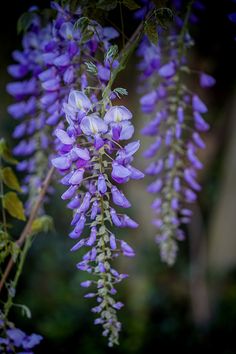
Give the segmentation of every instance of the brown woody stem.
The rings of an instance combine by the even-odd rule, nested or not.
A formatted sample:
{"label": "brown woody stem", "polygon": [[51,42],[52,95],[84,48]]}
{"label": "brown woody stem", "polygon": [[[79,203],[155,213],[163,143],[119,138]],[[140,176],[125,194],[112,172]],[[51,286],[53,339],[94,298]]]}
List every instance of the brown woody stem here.
{"label": "brown woody stem", "polygon": [[[16,242],[16,244],[20,247],[23,245],[27,237],[30,236],[33,222],[37,216],[38,211],[43,201],[45,195],[50,184],[55,168],[51,167],[43,183],[42,184],[38,197],[33,207],[28,220],[20,236]],[[2,289],[11,270],[15,262],[12,256],[9,260],[0,282],[0,293]]]}

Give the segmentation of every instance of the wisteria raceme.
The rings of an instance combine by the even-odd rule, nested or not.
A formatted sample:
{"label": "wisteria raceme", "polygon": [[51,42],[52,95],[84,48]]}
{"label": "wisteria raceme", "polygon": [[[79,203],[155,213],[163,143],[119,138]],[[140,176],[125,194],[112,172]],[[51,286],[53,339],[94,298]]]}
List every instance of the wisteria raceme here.
{"label": "wisteria raceme", "polygon": [[[87,271],[90,275],[89,280],[82,282],[81,286],[86,288],[93,285],[93,290],[84,296],[88,298],[96,298],[97,305],[91,309],[97,316],[95,323],[103,325],[103,335],[109,337],[109,346],[118,343],[118,335],[122,325],[117,318],[116,312],[124,305],[113,298],[116,293],[115,285],[125,278],[128,274],[120,274],[110,262],[120,254],[130,257],[134,256],[134,252],[127,242],[116,237],[114,228],[135,228],[139,225],[127,215],[122,210],[131,207],[130,203],[120,189],[119,185],[125,183],[131,179],[140,179],[144,174],[132,166],[133,156],[139,148],[139,141],[131,142],[122,147],[119,143],[131,138],[134,130],[131,120],[133,115],[125,106],[112,106],[103,102],[103,104],[97,103],[93,105],[90,99],[81,91],[72,90],[69,95],[68,103],[64,105],[68,127],[64,129],[57,129],[55,133],[57,137],[61,142],[60,155],[53,159],[52,163],[64,176],[60,182],[68,188],[62,195],[62,199],[69,200],[68,207],[73,210],[73,218],[72,222],[73,230],[69,235],[72,239],[79,240],[70,251],[75,251],[83,247],[88,248],[82,259],[77,265],[78,270]],[[85,236],[85,225],[89,226],[89,236]]]}
{"label": "wisteria raceme", "polygon": [[7,326],[4,321],[0,319],[0,349],[1,353],[7,353],[11,354],[15,353],[22,354],[33,354],[33,353],[32,349],[42,341],[43,337],[39,335],[34,333],[30,335],[28,335],[21,330],[17,328],[15,328],[12,324],[8,323]]}
{"label": "wisteria raceme", "polygon": [[[14,138],[21,139],[14,151],[15,156],[24,158],[18,165],[18,170],[26,172],[23,189],[29,194],[29,199],[27,209],[30,210],[31,204],[48,168],[48,158],[53,150],[57,149],[57,142],[52,142],[51,137],[55,128],[59,125],[63,128],[62,112],[63,104],[66,100],[71,89],[75,87],[87,87],[86,67],[85,62],[97,53],[100,47],[107,51],[110,46],[110,41],[118,36],[117,31],[110,27],[103,28],[94,21],[90,21],[82,31],[79,21],[83,17],[80,7],[73,15],[66,7],[64,8],[53,2],[51,7],[58,12],[56,18],[46,26],[42,28],[41,20],[38,15],[33,16],[31,25],[22,42],[23,50],[14,52],[13,57],[17,64],[9,66],[9,73],[18,81],[8,84],[7,89],[17,102],[9,106],[8,111],[15,119],[20,121],[13,134]],[[99,78],[104,86],[109,79],[109,59],[99,64],[97,68]],[[48,192],[54,192],[51,186]],[[36,10],[32,7],[31,11]]]}
{"label": "wisteria raceme", "polygon": [[[72,223],[74,229],[69,236],[76,239],[81,236],[85,226],[90,222],[90,236],[79,241],[72,249],[73,252],[83,246],[92,248],[84,256],[77,268],[95,274],[98,279],[85,281],[80,285],[87,287],[93,284],[97,287],[96,293],[89,293],[86,297],[96,297],[98,305],[92,310],[99,315],[94,323],[103,325],[104,330],[103,334],[109,337],[109,346],[118,343],[118,336],[121,326],[115,313],[124,305],[112,299],[116,292],[114,285],[127,276],[126,274],[119,274],[109,262],[121,253],[129,257],[134,256],[134,251],[125,241],[117,239],[113,232],[108,229],[108,221],[112,226],[136,228],[138,224],[127,215],[116,211],[115,206],[126,209],[131,205],[121,190],[115,185],[127,182],[130,178],[139,179],[143,177],[143,173],[131,166],[133,155],[139,148],[139,142],[130,143],[123,148],[118,142],[132,138],[134,128],[131,122],[132,114],[125,106],[112,106],[111,101],[123,93],[122,89],[112,92],[109,88],[109,97],[103,96],[100,102],[101,93],[106,91],[112,72],[119,64],[116,58],[117,48],[109,43],[119,35],[112,27],[101,27],[97,22],[89,20],[84,26],[84,18],[80,8],[73,14],[66,8],[62,8],[56,3],[52,3],[52,8],[58,12],[54,22],[42,28],[40,17],[35,15],[28,31],[23,37],[23,51],[12,54],[18,63],[10,67],[9,71],[13,77],[22,81],[9,84],[8,91],[18,102],[9,107],[9,111],[15,119],[20,119],[20,124],[15,128],[14,137],[22,139],[14,151],[15,155],[25,157],[18,165],[18,169],[27,172],[25,183],[31,185],[33,179],[33,191],[41,184],[48,157],[56,150],[58,156],[52,159],[53,164],[63,175],[62,184],[68,185],[67,191],[62,195],[62,199],[69,200],[68,207],[75,211]],[[38,158],[39,154],[45,158],[46,162],[44,170]],[[21,113],[17,112],[21,107]]]}
{"label": "wisteria raceme", "polygon": [[[47,151],[50,147],[47,128],[45,125],[46,116],[40,109],[40,83],[38,79],[38,75],[42,70],[42,52],[44,47],[51,39],[51,24],[42,29],[39,16],[34,15],[30,29],[24,36],[22,41],[23,51],[15,50],[12,55],[16,63],[8,67],[8,72],[14,79],[18,80],[7,85],[7,90],[14,98],[16,102],[12,104],[8,107],[8,111],[11,115],[18,123],[13,133],[13,137],[21,141],[14,147],[14,156],[24,158],[18,164],[17,169],[26,173],[23,183],[22,189],[28,194],[27,210],[30,210],[32,202],[45,174],[48,167],[48,157]],[[32,7],[31,11],[35,10]]]}
{"label": "wisteria raceme", "polygon": [[[143,129],[141,134],[153,137],[154,141],[143,154],[145,158],[153,159],[146,169],[146,174],[151,176],[155,179],[146,190],[156,196],[152,206],[155,216],[153,223],[157,227],[156,241],[160,247],[161,259],[171,265],[175,262],[178,246],[176,241],[183,240],[185,236],[182,225],[190,222],[192,211],[186,204],[196,202],[197,192],[202,189],[197,180],[197,171],[203,167],[197,156],[198,149],[205,149],[205,144],[201,137],[202,133],[208,130],[209,126],[202,116],[208,109],[199,96],[188,89],[185,83],[185,75],[193,73],[188,66],[185,51],[194,44],[186,29],[182,27],[183,22],[178,21],[174,28],[170,28],[168,35],[160,40],[157,46],[150,43],[148,39],[144,38],[138,50],[138,54],[141,58],[139,65],[141,84],[139,90],[142,94],[140,101],[142,112],[151,118]],[[214,85],[215,79],[210,76],[200,71],[199,76],[200,85],[205,88]]]}

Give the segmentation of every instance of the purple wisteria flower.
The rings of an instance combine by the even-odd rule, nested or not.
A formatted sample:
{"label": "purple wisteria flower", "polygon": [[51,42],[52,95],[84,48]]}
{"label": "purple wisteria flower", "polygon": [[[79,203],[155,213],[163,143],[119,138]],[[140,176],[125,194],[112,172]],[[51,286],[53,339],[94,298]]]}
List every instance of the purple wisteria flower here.
{"label": "purple wisteria flower", "polygon": [[[121,143],[132,136],[134,129],[131,122],[132,114],[125,106],[107,106],[105,113],[99,103],[91,106],[89,98],[81,91],[71,91],[69,95],[68,102],[64,106],[66,117],[68,124],[67,128],[57,130],[56,134],[61,143],[58,155],[53,158],[52,163],[63,176],[61,183],[67,186],[67,190],[62,194],[62,199],[69,200],[68,207],[73,210],[73,218],[71,224],[73,229],[68,236],[77,241],[70,251],[76,251],[82,247],[87,250],[82,259],[77,265],[77,269],[88,272],[90,278],[81,283],[81,287],[94,289],[84,296],[97,299],[98,305],[92,308],[97,317],[94,323],[103,325],[103,335],[108,337],[108,345],[118,344],[118,337],[121,326],[116,313],[124,305],[114,299],[116,285],[128,275],[121,274],[113,268],[112,262],[120,253],[131,258],[135,253],[131,246],[125,241],[115,237],[115,227],[122,228],[126,227],[134,229],[139,225],[123,211],[131,206],[130,202],[119,188],[119,184],[124,183],[131,179],[139,179],[143,177],[143,173],[132,166],[133,157],[140,145],[138,141],[121,146]],[[74,115],[75,106],[84,113],[78,117]],[[69,104],[73,109],[67,110]],[[86,224],[89,230],[85,229]]]}
{"label": "purple wisteria flower", "polygon": [[7,325],[4,325],[4,321],[0,319],[0,352],[3,353],[8,353],[29,354],[33,354],[33,348],[38,345],[42,341],[43,337],[39,335],[34,333],[30,335],[28,335],[21,330],[17,328],[15,328],[12,324],[8,323]]}
{"label": "purple wisteria flower", "polygon": [[[137,51],[138,55],[141,59],[138,66],[140,71],[140,84],[139,91],[142,95],[140,99],[141,111],[150,117],[149,121],[142,130],[142,134],[155,138],[154,142],[143,152],[145,158],[152,159],[145,172],[153,178],[147,189],[155,198],[152,207],[154,214],[153,224],[157,228],[156,241],[160,248],[161,258],[170,265],[174,263],[178,248],[177,241],[184,239],[184,232],[181,226],[190,222],[192,211],[186,204],[195,202],[201,187],[197,179],[197,171],[204,167],[198,158],[198,149],[205,149],[205,144],[200,134],[207,131],[209,126],[202,116],[207,112],[207,107],[197,94],[192,93],[187,87],[184,77],[185,73],[191,73],[191,69],[187,65],[187,60],[184,53],[186,49],[193,45],[193,41],[187,32],[183,35],[183,43],[180,44],[180,33],[183,22],[175,19],[174,24],[164,38],[160,39],[157,46],[149,42],[147,38],[143,39]],[[215,79],[208,74],[200,73],[200,86],[209,88],[215,84]],[[169,50],[166,44],[169,43]]]}
{"label": "purple wisteria flower", "polygon": [[[22,51],[13,51],[13,58],[16,63],[9,66],[8,71],[15,81],[7,85],[7,91],[16,101],[8,107],[8,111],[18,123],[12,136],[20,141],[14,149],[15,156],[21,160],[16,168],[25,173],[22,190],[30,196],[26,206],[27,211],[31,210],[33,200],[48,170],[48,159],[53,152],[61,148],[61,139],[60,130],[54,130],[64,128],[65,123],[64,116],[76,125],[80,120],[84,118],[91,108],[96,95],[90,99],[81,91],[76,91],[74,87],[84,89],[88,87],[88,77],[85,65],[80,63],[85,63],[88,57],[95,57],[101,48],[106,52],[111,46],[110,41],[118,36],[118,32],[111,27],[102,27],[94,20],[89,21],[87,28],[83,29],[76,25],[83,16],[81,9],[71,13],[68,7],[62,7],[52,1],[51,6],[57,14],[45,27],[39,15],[35,15],[31,24],[22,39]],[[102,82],[101,89],[105,87],[110,77],[110,70],[117,64],[117,60],[111,62],[107,61],[98,65],[98,70]],[[86,40],[84,35],[87,30],[91,34]],[[82,74],[78,76],[78,70],[81,70]],[[99,147],[99,135],[96,143]],[[49,188],[49,192],[53,192],[53,188]],[[123,135],[127,132],[123,128]],[[69,132],[68,144],[70,139]]]}

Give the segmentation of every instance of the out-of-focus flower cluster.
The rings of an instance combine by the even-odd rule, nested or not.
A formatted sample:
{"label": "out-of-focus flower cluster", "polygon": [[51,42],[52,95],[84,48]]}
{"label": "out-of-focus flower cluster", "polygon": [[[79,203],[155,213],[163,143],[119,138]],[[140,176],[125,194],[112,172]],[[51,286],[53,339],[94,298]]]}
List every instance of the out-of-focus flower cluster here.
{"label": "out-of-focus flower cluster", "polygon": [[[152,223],[157,227],[156,241],[160,248],[162,260],[172,265],[176,258],[178,240],[183,240],[185,236],[182,225],[189,223],[192,213],[191,209],[186,204],[196,202],[197,192],[202,189],[197,179],[197,171],[203,167],[198,157],[198,149],[205,149],[205,144],[200,135],[209,129],[208,123],[204,120],[203,116],[207,111],[207,107],[197,94],[188,89],[186,82],[186,75],[195,73],[188,66],[186,51],[193,45],[193,41],[188,32],[183,26],[183,22],[177,18],[167,34],[160,39],[158,45],[154,45],[145,37],[139,47],[138,52],[140,59],[139,67],[140,73],[140,85],[139,90],[142,96],[140,100],[141,109],[144,114],[150,117],[149,121],[142,130],[142,134],[152,137],[154,141],[143,154],[145,158],[152,159],[145,172],[154,178],[146,190],[156,196],[152,206],[155,217]],[[215,84],[214,78],[200,71],[198,75],[201,87],[209,87]]]}
{"label": "out-of-focus flower cluster", "polygon": [[33,348],[40,343],[43,338],[43,337],[39,335],[34,333],[30,335],[28,335],[21,330],[12,326],[8,323],[7,327],[5,326],[4,321],[0,320],[0,349],[1,353],[7,353],[11,354],[15,353],[22,354],[33,354]]}

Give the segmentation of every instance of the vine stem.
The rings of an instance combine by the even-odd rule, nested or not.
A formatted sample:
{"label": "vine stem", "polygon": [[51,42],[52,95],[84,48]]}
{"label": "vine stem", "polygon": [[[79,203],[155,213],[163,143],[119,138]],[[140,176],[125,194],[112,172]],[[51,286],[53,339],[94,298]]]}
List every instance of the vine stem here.
{"label": "vine stem", "polygon": [[[21,252],[19,264],[13,281],[12,280],[11,288],[16,289],[20,276],[22,272],[26,257],[31,244],[31,239],[28,237],[27,236],[22,252]],[[4,317],[7,318],[9,312],[13,304],[13,296],[9,295],[8,294],[8,299],[4,307]]]}
{"label": "vine stem", "polygon": [[121,71],[125,69],[125,65],[131,55],[135,49],[144,31],[144,26],[147,21],[153,16],[154,12],[154,10],[150,10],[152,11],[149,11],[144,21],[141,22],[123,48],[120,53],[119,56],[118,61],[119,59],[119,64],[115,70],[114,70],[108,83],[103,93],[103,99],[109,96],[111,88],[117,76]]}
{"label": "vine stem", "polygon": [[[33,207],[28,220],[20,236],[16,242],[19,248],[23,245],[27,237],[30,236],[32,225],[37,215],[39,209],[43,201],[45,195],[50,184],[55,168],[51,167],[43,183],[37,199]],[[14,261],[12,256],[9,260],[0,282],[0,293],[10,272],[15,262]]]}
{"label": "vine stem", "polygon": [[[0,193],[1,203],[3,224],[3,228],[5,233],[7,233],[7,228],[6,215],[4,206],[3,202],[4,190],[3,181],[1,177],[0,179]],[[2,160],[0,156],[0,169],[2,169]]]}
{"label": "vine stem", "polygon": [[122,4],[123,3],[119,2],[120,18],[121,25],[122,37],[122,45],[124,49],[125,44],[124,29],[124,22],[123,15]]}
{"label": "vine stem", "polygon": [[184,47],[184,37],[186,33],[188,25],[189,19],[191,12],[192,7],[194,0],[190,0],[187,6],[186,14],[184,20],[182,28],[180,33],[179,40],[180,45],[179,56],[179,61],[184,53],[185,48]]}

